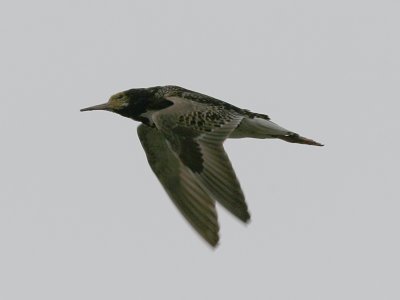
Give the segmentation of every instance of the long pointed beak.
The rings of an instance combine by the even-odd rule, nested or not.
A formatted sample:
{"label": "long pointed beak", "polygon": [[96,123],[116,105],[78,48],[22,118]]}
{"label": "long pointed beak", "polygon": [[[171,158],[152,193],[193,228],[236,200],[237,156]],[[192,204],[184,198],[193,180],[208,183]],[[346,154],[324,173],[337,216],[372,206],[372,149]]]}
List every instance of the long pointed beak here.
{"label": "long pointed beak", "polygon": [[101,110],[107,110],[109,109],[109,105],[108,103],[104,103],[104,104],[97,105],[81,109],[80,111],[82,112],[84,111]]}

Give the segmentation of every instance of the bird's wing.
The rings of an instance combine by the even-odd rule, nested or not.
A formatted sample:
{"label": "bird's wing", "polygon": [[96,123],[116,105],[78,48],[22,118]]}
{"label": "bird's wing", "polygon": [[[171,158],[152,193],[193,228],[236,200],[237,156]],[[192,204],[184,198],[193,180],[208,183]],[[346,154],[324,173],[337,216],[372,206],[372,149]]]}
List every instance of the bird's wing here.
{"label": "bird's wing", "polygon": [[174,203],[183,215],[193,227],[210,245],[215,246],[217,245],[219,238],[218,232],[219,228],[215,206],[215,202],[204,190],[196,179],[193,174],[171,150],[163,134],[156,128],[152,128],[145,125],[139,125],[138,130],[139,138],[144,149],[149,163],[153,171]]}
{"label": "bird's wing", "polygon": [[[240,184],[236,176],[229,159],[223,147],[223,142],[238,125],[241,121],[243,117],[234,112],[226,110],[222,108],[212,108],[215,110],[210,112],[210,108],[206,105],[194,106],[178,99],[167,98],[174,102],[175,108],[167,109],[156,115],[154,119],[156,126],[163,132],[167,139],[172,150],[183,164],[197,180],[205,190],[212,198],[220,203],[234,215],[244,222],[249,220],[250,216]],[[162,120],[169,120],[168,114],[176,114],[178,111],[183,113],[187,105],[192,106],[188,110],[189,117],[182,115],[173,126]],[[202,117],[196,119],[196,112]]]}

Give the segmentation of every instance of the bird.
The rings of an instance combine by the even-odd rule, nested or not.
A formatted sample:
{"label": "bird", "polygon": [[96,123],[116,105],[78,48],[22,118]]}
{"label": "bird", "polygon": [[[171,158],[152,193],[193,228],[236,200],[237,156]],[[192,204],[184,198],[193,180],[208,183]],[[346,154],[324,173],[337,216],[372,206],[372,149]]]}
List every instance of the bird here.
{"label": "bird", "polygon": [[150,166],[174,204],[197,233],[213,248],[219,244],[219,226],[216,208],[216,201],[237,218],[245,223],[249,222],[250,215],[242,189],[223,146],[224,141],[229,138],[279,139],[287,142],[318,146],[324,145],[286,129],[271,121],[269,116],[238,107],[207,95],[177,86],[169,85],[144,88],[135,88],[120,92],[110,97],[106,103],[81,109],[81,111],[105,110],[141,122],[137,129],[138,135]]}

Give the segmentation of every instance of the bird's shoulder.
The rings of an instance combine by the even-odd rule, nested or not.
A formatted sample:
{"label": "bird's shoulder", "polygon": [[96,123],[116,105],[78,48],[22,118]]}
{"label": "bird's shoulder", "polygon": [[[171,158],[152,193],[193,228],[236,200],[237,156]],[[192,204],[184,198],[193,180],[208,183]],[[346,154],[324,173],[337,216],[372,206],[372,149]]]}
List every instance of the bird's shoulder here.
{"label": "bird's shoulder", "polygon": [[171,85],[167,85],[169,86],[157,87],[155,94],[156,98],[169,99],[180,99],[181,102],[192,102],[198,104],[199,110],[211,111],[209,113],[217,112],[220,117],[224,115],[224,111],[229,114],[236,114],[245,117],[253,119],[254,118],[260,118],[270,120],[269,116],[265,114],[257,113],[251,111],[247,109],[243,109],[229,103],[207,95],[184,88],[177,86]]}
{"label": "bird's shoulder", "polygon": [[242,117],[241,110],[222,101],[199,93],[175,86],[160,87],[156,93],[156,97],[162,98],[174,104],[164,110],[157,111],[153,116],[154,123],[160,128],[173,130],[177,134],[186,135],[189,131],[193,134],[207,133],[224,126],[231,121]]}
{"label": "bird's shoulder", "polygon": [[159,87],[158,91],[154,94],[158,97],[166,99],[171,98],[179,98],[183,101],[190,101],[195,103],[202,104],[211,108],[216,107],[222,108],[234,111],[240,114],[243,110],[231,104],[213,97],[197,92],[184,88],[177,86],[170,85],[168,86]]}

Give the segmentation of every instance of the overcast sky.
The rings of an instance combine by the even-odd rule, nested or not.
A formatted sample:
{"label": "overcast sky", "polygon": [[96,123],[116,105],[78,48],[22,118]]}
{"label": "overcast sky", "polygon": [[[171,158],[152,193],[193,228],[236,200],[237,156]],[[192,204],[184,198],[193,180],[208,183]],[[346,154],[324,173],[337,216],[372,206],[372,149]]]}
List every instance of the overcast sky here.
{"label": "overcast sky", "polygon": [[[0,12],[0,93],[2,106],[0,112],[0,299],[80,300],[95,299],[306,299],[400,299],[399,185],[400,9],[399,1],[281,1],[37,1],[2,1]],[[244,225],[218,206],[221,235],[220,245],[215,251],[207,246],[189,226],[169,199],[149,167],[136,133],[138,123],[107,112],[79,113],[80,108],[104,102],[114,93],[131,88],[166,84],[178,85],[216,97],[240,107],[267,114],[280,125],[326,144],[323,148],[292,144],[274,140],[228,140],[225,145],[243,188],[252,217],[250,224]]]}

